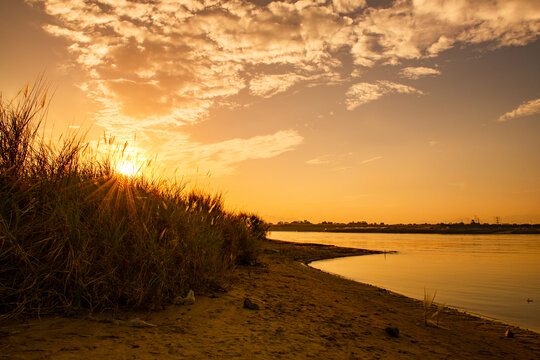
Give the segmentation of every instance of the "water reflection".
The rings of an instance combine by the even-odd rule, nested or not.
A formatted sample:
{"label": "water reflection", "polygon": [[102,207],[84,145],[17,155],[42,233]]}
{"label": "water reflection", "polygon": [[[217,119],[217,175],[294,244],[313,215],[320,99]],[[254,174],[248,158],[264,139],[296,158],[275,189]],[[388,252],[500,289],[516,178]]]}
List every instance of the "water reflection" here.
{"label": "water reflection", "polygon": [[373,255],[326,260],[312,263],[313,267],[358,281],[375,285],[412,297],[423,299],[425,288],[432,293],[437,290],[436,302],[440,302],[473,312],[540,331],[540,235],[454,235],[410,234],[349,234],[327,233],[273,232],[268,237],[283,240],[301,242],[309,242],[378,250],[397,250],[398,254]]}

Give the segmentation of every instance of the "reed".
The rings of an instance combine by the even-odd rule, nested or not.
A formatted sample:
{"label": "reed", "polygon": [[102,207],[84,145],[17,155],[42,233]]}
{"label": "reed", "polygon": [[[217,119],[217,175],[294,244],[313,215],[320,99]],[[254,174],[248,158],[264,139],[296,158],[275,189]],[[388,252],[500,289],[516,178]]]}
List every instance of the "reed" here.
{"label": "reed", "polygon": [[268,225],[256,215],[231,213],[224,210],[222,196],[186,190],[182,184],[141,176],[130,177],[119,174],[114,164],[123,153],[113,152],[102,158],[91,152],[83,136],[67,136],[54,146],[38,135],[47,110],[46,86],[40,80],[32,87],[26,87],[11,101],[0,100],[0,318],[55,313],[69,314],[120,308],[153,309],[169,304],[177,295],[185,295],[188,289],[205,292],[216,288],[237,263],[249,264],[256,260],[258,241],[265,237]]}
{"label": "reed", "polygon": [[428,318],[432,316],[433,314],[433,310],[434,302],[437,292],[438,291],[435,291],[432,296],[424,287],[424,298],[423,302],[424,316],[424,320],[425,326],[429,326],[429,322]]}
{"label": "reed", "polygon": [[[424,316],[424,320],[425,326],[434,325],[434,326],[444,328],[440,324],[440,317],[446,307],[446,303],[435,303],[435,298],[437,293],[436,289],[432,296],[424,287],[424,297],[423,302]],[[429,319],[435,319],[435,321]]]}

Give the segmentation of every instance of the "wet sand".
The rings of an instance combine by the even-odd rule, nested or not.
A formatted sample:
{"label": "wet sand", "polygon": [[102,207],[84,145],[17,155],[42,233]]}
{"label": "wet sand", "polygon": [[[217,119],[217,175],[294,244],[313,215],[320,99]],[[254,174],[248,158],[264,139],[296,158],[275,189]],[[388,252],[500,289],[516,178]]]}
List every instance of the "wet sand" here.
{"label": "wet sand", "polygon": [[[381,289],[334,276],[306,266],[309,261],[342,256],[368,254],[369,251],[320,245],[265,241],[258,266],[238,267],[225,291],[203,296],[196,295],[196,302],[192,305],[172,305],[161,311],[142,313],[96,314],[77,319],[57,317],[25,321],[13,321],[0,324],[0,359],[205,359],[209,358],[284,359],[534,359],[540,358],[540,334],[472,316],[452,309],[447,309],[440,315],[440,327],[424,326],[423,307],[421,302]],[[259,306],[259,310],[250,310],[243,306],[246,297]],[[384,330],[388,327],[399,328],[399,337],[392,337]],[[504,337],[508,328],[516,335],[512,338]]]}

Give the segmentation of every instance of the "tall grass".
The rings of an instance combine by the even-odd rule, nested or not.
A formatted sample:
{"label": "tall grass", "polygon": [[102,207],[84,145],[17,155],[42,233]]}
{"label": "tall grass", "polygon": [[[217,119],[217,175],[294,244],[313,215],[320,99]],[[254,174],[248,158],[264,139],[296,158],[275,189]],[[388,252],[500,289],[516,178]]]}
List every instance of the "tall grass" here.
{"label": "tall grass", "polygon": [[206,291],[218,286],[227,272],[238,263],[252,263],[257,256],[257,242],[266,236],[267,225],[255,215],[225,212],[221,196],[185,190],[181,185],[143,177],[128,177],[118,174],[113,164],[121,154],[113,153],[103,158],[92,155],[84,139],[76,136],[66,137],[58,144],[46,142],[38,134],[47,109],[46,88],[41,81],[32,87],[26,87],[11,101],[0,100],[0,318],[51,313],[126,308],[152,309],[161,307],[179,295],[184,295],[189,288]]}

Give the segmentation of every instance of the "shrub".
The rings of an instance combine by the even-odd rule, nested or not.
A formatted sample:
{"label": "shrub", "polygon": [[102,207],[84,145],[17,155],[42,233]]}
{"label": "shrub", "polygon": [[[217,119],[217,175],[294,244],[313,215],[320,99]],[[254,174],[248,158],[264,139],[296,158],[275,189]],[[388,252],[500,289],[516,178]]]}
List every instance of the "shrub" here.
{"label": "shrub", "polygon": [[267,227],[256,215],[235,214],[225,211],[221,196],[188,191],[180,184],[169,183],[162,179],[123,176],[117,173],[114,165],[124,151],[114,151],[101,159],[91,153],[84,139],[76,136],[66,137],[57,145],[46,143],[37,135],[46,109],[46,87],[39,81],[34,87],[23,89],[11,102],[0,101],[0,317],[76,311],[83,309],[95,310],[114,309],[121,307],[148,309],[159,308],[191,288],[204,292],[216,286],[236,263],[252,263],[256,255],[257,240],[265,236]]}

